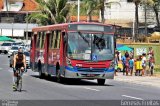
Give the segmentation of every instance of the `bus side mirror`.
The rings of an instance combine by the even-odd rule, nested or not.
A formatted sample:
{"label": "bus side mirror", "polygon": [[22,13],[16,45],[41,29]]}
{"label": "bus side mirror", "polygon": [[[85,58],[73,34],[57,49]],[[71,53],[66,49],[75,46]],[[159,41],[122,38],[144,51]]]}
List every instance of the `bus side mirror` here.
{"label": "bus side mirror", "polygon": [[65,34],[64,39],[65,44],[67,41],[67,36]]}
{"label": "bus side mirror", "polygon": [[67,36],[65,32],[62,32],[63,37],[64,39],[64,43],[68,42],[67,41]]}

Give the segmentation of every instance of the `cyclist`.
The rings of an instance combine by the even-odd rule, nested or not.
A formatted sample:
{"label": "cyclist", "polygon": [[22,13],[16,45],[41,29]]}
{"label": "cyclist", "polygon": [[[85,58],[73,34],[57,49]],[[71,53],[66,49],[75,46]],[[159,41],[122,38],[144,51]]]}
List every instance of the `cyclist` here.
{"label": "cyclist", "polygon": [[[18,50],[18,54],[16,54],[14,55],[13,66],[13,90],[16,90],[17,89],[15,83],[16,85],[17,72],[16,72],[20,67],[21,72],[24,73],[22,72],[26,72],[26,58],[24,54],[23,55],[23,51],[20,47]],[[22,73],[21,75],[22,78]]]}

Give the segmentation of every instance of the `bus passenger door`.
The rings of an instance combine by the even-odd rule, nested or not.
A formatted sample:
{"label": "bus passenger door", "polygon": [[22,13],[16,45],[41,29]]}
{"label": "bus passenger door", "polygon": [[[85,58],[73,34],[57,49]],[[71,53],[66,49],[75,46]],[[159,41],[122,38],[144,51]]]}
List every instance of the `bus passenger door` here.
{"label": "bus passenger door", "polygon": [[46,71],[49,75],[50,73],[48,71],[48,59],[49,45],[49,37],[50,33],[46,33],[46,36],[44,50],[45,50],[44,55],[44,59],[45,69],[45,73]]}
{"label": "bus passenger door", "polygon": [[62,72],[61,70],[62,75],[66,76],[65,75],[65,71],[64,73],[65,69],[66,57],[66,48],[67,36],[65,32],[61,32],[62,37],[61,35],[60,48],[60,64],[62,67]]}

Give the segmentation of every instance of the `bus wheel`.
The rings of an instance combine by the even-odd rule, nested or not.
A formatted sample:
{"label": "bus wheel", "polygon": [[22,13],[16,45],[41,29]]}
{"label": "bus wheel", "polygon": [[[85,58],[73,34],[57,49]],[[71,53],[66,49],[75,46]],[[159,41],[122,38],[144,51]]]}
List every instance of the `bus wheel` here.
{"label": "bus wheel", "polygon": [[98,85],[104,85],[105,83],[105,79],[97,79]]}

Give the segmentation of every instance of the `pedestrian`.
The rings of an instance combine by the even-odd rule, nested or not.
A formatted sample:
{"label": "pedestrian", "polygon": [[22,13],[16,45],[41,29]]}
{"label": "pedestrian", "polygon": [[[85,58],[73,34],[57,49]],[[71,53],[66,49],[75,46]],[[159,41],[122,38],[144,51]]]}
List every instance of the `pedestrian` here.
{"label": "pedestrian", "polygon": [[118,63],[118,58],[116,54],[115,55],[114,63],[115,67],[115,76],[117,76]]}
{"label": "pedestrian", "polygon": [[140,55],[139,58],[139,75],[142,76],[142,69],[143,71],[142,62],[142,55]]}
{"label": "pedestrian", "polygon": [[140,73],[139,64],[140,64],[139,60],[140,62],[139,58],[140,57],[138,57],[135,62],[135,67],[136,71],[135,72],[135,76],[139,76],[139,71]]}
{"label": "pedestrian", "polygon": [[129,68],[129,62],[130,58],[128,58],[130,57],[126,58],[126,64],[125,62],[126,70],[125,68],[126,76],[128,76]]}
{"label": "pedestrian", "polygon": [[143,53],[142,56],[142,69],[143,67],[142,71],[142,75],[143,77],[146,73],[146,65],[147,61],[146,57],[146,53]]}
{"label": "pedestrian", "polygon": [[129,54],[127,50],[125,53],[125,57],[128,58],[129,58]]}
{"label": "pedestrian", "polygon": [[131,56],[129,62],[129,68],[130,74],[132,77],[133,72],[134,60]]}
{"label": "pedestrian", "polygon": [[152,48],[153,47],[149,47],[148,58],[149,60],[152,55],[154,58],[154,52]]}
{"label": "pedestrian", "polygon": [[129,53],[130,58],[134,59],[132,58],[134,58],[134,54],[133,51],[130,51],[130,55]]}
{"label": "pedestrian", "polygon": [[121,61],[122,59],[121,51],[117,51],[119,52],[118,56],[118,60]]}
{"label": "pedestrian", "polygon": [[136,61],[136,71],[135,75],[137,76],[141,76],[142,75],[141,72],[143,68],[142,67],[142,59],[141,54]]}
{"label": "pedestrian", "polygon": [[153,56],[151,56],[149,60],[149,68],[151,76],[153,76],[154,68],[155,61]]}
{"label": "pedestrian", "polygon": [[126,65],[126,59],[125,54],[123,57],[122,55],[122,59],[123,69],[123,75],[125,75]]}

